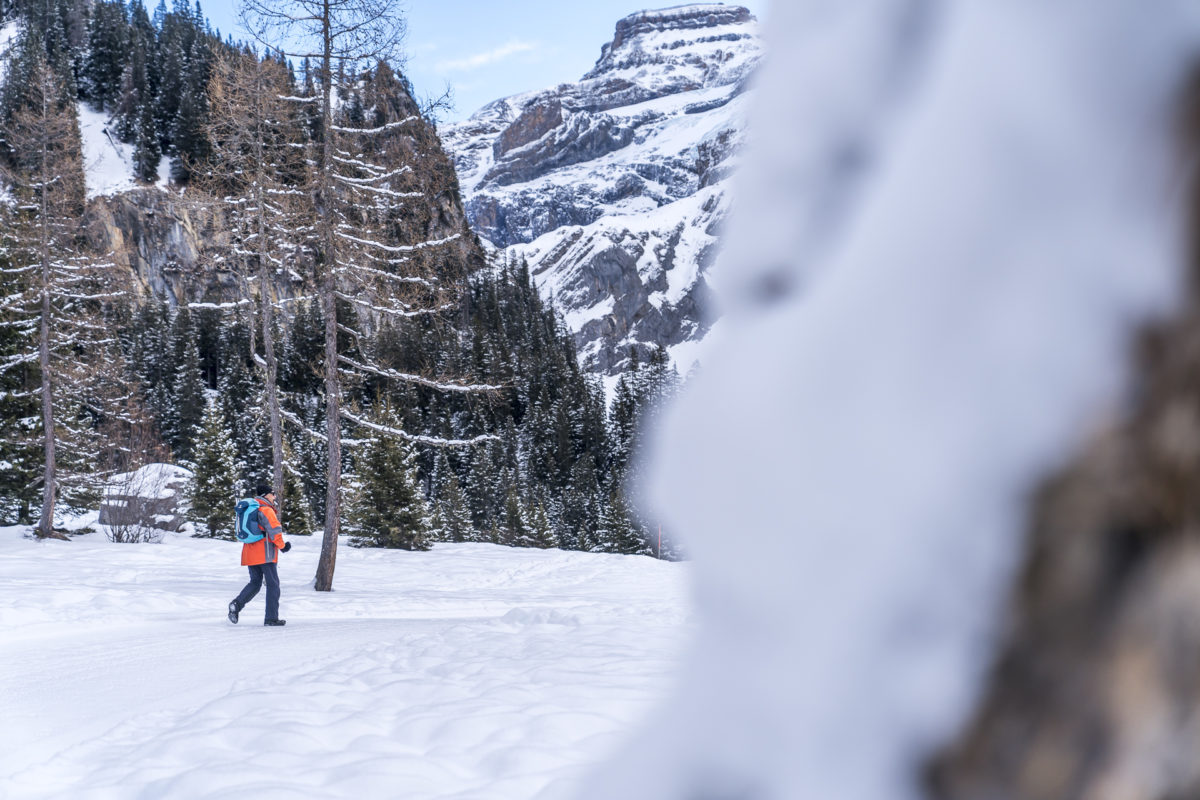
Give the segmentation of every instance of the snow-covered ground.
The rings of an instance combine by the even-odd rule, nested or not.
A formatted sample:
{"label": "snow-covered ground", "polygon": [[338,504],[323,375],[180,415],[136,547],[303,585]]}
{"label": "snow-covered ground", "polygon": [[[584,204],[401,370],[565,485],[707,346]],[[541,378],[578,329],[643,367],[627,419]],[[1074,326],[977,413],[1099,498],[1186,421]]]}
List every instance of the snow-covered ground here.
{"label": "snow-covered ground", "polygon": [[[134,146],[118,140],[114,123],[107,113],[94,111],[87,103],[78,103],[78,112],[82,145],[87,198],[110,195],[136,188],[139,184],[134,175],[133,160]],[[168,184],[170,171],[170,159],[164,158],[159,162],[157,186],[164,189]]]}
{"label": "snow-covered ground", "polygon": [[225,620],[225,606],[245,581],[237,544],[169,534],[162,544],[118,545],[96,532],[67,542],[26,540],[15,527],[0,530],[0,710],[0,797],[9,798],[474,798],[490,800],[567,797],[589,765],[604,758],[670,683],[689,626],[685,587],[689,566],[634,557],[444,544],[427,553],[340,548],[334,593],[311,591],[320,539],[295,537],[293,551],[281,557],[283,629],[262,627],[263,593],[250,604],[237,627]]}

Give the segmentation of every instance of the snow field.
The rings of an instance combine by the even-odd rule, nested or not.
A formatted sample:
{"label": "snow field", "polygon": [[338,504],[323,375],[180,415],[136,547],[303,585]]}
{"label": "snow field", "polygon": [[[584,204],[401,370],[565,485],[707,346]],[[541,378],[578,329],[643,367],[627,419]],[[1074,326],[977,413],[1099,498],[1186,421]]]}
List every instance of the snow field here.
{"label": "snow field", "polygon": [[[85,175],[86,195],[89,200],[98,196],[106,196],[137,188],[140,184],[134,176],[133,160],[134,146],[117,140],[115,124],[107,113],[95,111],[86,103],[79,103],[77,107],[79,120]],[[159,162],[157,187],[164,189],[169,185],[170,159],[165,157]]]}
{"label": "snow field", "polygon": [[263,628],[264,592],[245,609],[237,627],[225,620],[226,605],[246,579],[237,544],[169,535],[161,545],[112,545],[98,532],[67,542],[33,542],[9,527],[0,533],[0,643],[6,656],[0,664],[0,796],[7,798],[382,797],[499,799],[568,797],[589,765],[603,759],[669,684],[688,629],[684,591],[688,567],[645,558],[446,544],[426,553],[340,548],[334,593],[316,594],[310,587],[319,552],[319,538],[296,537],[280,564],[284,629]]}

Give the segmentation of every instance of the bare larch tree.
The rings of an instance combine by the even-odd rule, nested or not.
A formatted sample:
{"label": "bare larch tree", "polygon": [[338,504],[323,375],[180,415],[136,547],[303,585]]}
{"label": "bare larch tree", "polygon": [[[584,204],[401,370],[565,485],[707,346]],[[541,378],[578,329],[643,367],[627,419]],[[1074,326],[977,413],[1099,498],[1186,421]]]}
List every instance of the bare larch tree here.
{"label": "bare larch tree", "polygon": [[355,308],[364,322],[441,313],[449,309],[448,293],[433,276],[412,274],[404,269],[430,263],[414,255],[453,242],[459,235],[418,240],[402,235],[396,220],[404,204],[425,196],[422,192],[402,185],[412,179],[412,167],[396,163],[404,128],[421,122],[420,113],[398,116],[386,107],[353,108],[349,102],[363,87],[364,77],[373,69],[375,78],[392,76],[389,64],[398,61],[406,28],[396,0],[245,0],[240,14],[245,27],[262,45],[318,65],[319,96],[291,98],[294,102],[319,104],[309,191],[316,234],[314,260],[317,290],[324,321],[324,371],[327,455],[327,489],[322,549],[313,587],[322,592],[332,589],[341,509],[342,419],[367,428],[376,434],[396,436],[435,446],[467,445],[493,436],[461,441],[414,435],[400,429],[367,421],[342,404],[342,371],[367,372],[392,380],[414,382],[447,392],[490,392],[498,387],[473,386],[385,369],[339,353],[339,331],[357,342],[364,334],[339,320],[339,301]]}
{"label": "bare larch tree", "polygon": [[[103,305],[125,294],[115,287],[116,267],[89,255],[82,237],[85,185],[78,126],[72,93],[46,59],[40,42],[28,34],[19,45],[19,57],[26,60],[27,80],[20,89],[21,98],[0,128],[4,156],[0,170],[14,200],[5,210],[4,240],[12,266],[6,270],[5,291],[0,303],[6,323],[30,332],[29,348],[5,360],[0,368],[9,369],[36,362],[44,462],[42,474],[42,509],[36,532],[39,537],[64,537],[54,529],[55,506],[65,477],[93,485],[104,470],[94,459],[100,451],[101,430],[115,421],[132,399],[115,340],[102,316]],[[69,469],[64,477],[61,447],[79,469]]]}
{"label": "bare larch tree", "polygon": [[216,52],[208,92],[210,115],[205,131],[211,144],[211,155],[206,164],[192,166],[197,188],[204,190],[204,200],[224,207],[233,242],[232,253],[242,267],[236,271],[256,284],[264,357],[261,361],[252,344],[253,357],[263,370],[272,447],[272,483],[284,504],[284,451],[275,338],[275,307],[283,301],[274,290],[278,273],[293,274],[303,261],[304,244],[311,233],[311,214],[307,214],[306,189],[310,181],[306,139],[291,91],[291,78],[285,65],[272,57],[261,59],[249,51],[229,52]]}

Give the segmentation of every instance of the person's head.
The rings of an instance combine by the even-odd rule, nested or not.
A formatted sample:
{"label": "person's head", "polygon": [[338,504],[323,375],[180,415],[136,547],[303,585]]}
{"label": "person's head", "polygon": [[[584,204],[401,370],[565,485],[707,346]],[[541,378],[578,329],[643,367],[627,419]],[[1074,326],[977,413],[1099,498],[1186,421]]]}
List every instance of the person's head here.
{"label": "person's head", "polygon": [[266,484],[258,484],[255,489],[256,496],[264,498],[272,502],[274,502],[276,498],[272,487]]}

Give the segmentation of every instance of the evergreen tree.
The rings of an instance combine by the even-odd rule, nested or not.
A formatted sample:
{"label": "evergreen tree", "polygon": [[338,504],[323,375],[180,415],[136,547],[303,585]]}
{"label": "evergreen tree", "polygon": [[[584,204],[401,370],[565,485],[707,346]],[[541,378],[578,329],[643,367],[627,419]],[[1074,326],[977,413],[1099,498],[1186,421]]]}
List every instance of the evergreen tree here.
{"label": "evergreen tree", "polygon": [[185,76],[189,66],[188,57],[196,32],[191,23],[189,11],[186,6],[176,2],[172,11],[164,14],[157,38],[157,62],[159,82],[154,99],[154,112],[155,128],[163,133],[163,144],[170,140],[175,120],[184,91]]}
{"label": "evergreen tree", "polygon": [[313,535],[314,516],[304,488],[302,472],[299,468],[298,458],[286,439],[283,444],[284,456],[284,485],[280,488],[282,501],[281,507],[283,515],[282,523],[290,535]]}
{"label": "evergreen tree", "polygon": [[502,496],[497,493],[498,475],[494,467],[496,446],[490,443],[473,449],[471,456],[471,464],[464,487],[474,527],[480,530],[490,530],[496,517],[496,510]]}
{"label": "evergreen tree", "polygon": [[127,41],[129,53],[122,75],[116,111],[117,131],[122,140],[134,144],[134,164],[136,177],[147,182],[156,182],[158,166],[161,159],[161,145],[154,113],[157,72],[155,68],[157,61],[156,33],[140,0],[132,8],[131,24]]}
{"label": "evergreen tree", "polygon": [[478,540],[479,536],[472,522],[468,502],[456,475],[451,472],[443,481],[437,506],[439,533],[439,537],[442,541],[457,542],[469,542]]}
{"label": "evergreen tree", "polygon": [[185,308],[178,311],[172,323],[170,334],[169,348],[174,369],[171,378],[169,413],[163,421],[163,434],[177,457],[188,461],[192,456],[192,448],[204,411],[205,404],[203,375],[201,369],[196,331],[192,323],[190,312]]}
{"label": "evergreen tree", "polygon": [[187,60],[186,69],[182,77],[177,107],[169,127],[174,150],[179,159],[175,162],[173,178],[181,183],[190,177],[193,166],[200,163],[207,157],[210,145],[205,134],[205,127],[208,116],[208,103],[207,88],[210,72],[210,54],[208,42],[202,37],[197,35],[192,39]]}
{"label": "evergreen tree", "polygon": [[[375,435],[366,446],[356,465],[358,486],[347,499],[348,510],[346,524],[353,545],[420,550],[429,550],[433,536],[433,526],[429,506],[418,485],[415,449],[391,437]],[[380,425],[394,427],[397,422],[394,413],[385,408],[375,417]]]}
{"label": "evergreen tree", "polygon": [[528,518],[528,546],[546,549],[558,546],[558,538],[554,531],[548,514],[545,505],[539,501],[533,505]]}
{"label": "evergreen tree", "polygon": [[609,416],[610,422],[610,435],[609,440],[611,444],[610,468],[616,475],[623,475],[635,445],[635,436],[638,413],[638,404],[629,375],[623,375],[618,379]]}
{"label": "evergreen tree", "polygon": [[515,486],[510,486],[505,499],[504,511],[499,530],[499,543],[504,545],[518,547],[527,547],[532,546],[531,532],[522,509],[519,494]]}
{"label": "evergreen tree", "polygon": [[568,549],[591,551],[597,549],[599,544],[598,533],[601,513],[600,494],[595,466],[589,457],[579,460],[573,468],[571,481],[563,497],[563,511],[561,519],[567,534],[560,536],[562,546]]}
{"label": "evergreen tree", "polygon": [[129,24],[124,3],[119,0],[100,0],[93,6],[88,32],[88,47],[83,69],[82,95],[102,111],[114,109],[120,94],[125,61],[128,56],[129,38]]}
{"label": "evergreen tree", "polygon": [[618,489],[610,493],[602,511],[593,551],[627,554],[652,555],[653,551],[634,517],[622,491]]}
{"label": "evergreen tree", "polygon": [[190,498],[192,504],[187,517],[199,526],[197,536],[235,538],[232,521],[239,477],[237,465],[237,456],[224,416],[216,402],[209,398],[205,407],[201,428],[195,450],[194,475]]}

